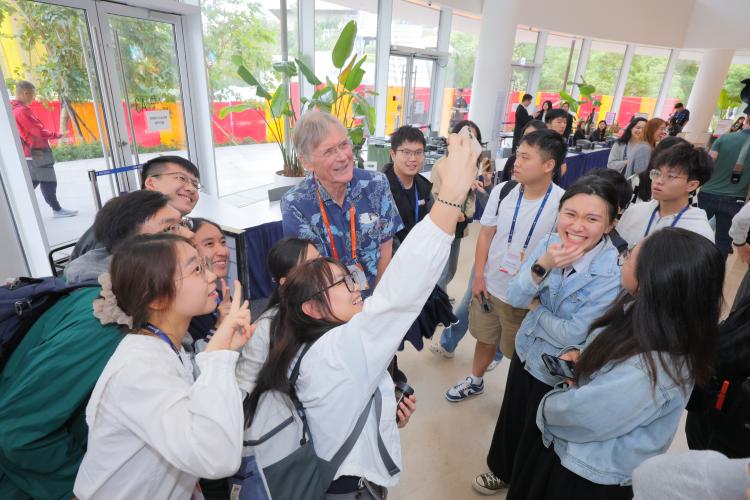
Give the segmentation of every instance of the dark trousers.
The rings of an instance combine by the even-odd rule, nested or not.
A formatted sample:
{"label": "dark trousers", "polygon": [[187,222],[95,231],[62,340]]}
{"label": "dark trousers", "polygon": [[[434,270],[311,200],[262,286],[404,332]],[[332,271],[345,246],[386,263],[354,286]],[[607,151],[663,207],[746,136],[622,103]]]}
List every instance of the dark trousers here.
{"label": "dark trousers", "polygon": [[539,404],[543,396],[553,388],[548,385],[539,381],[526,371],[523,363],[515,353],[512,358],[500,413],[495,428],[490,449],[487,458],[488,467],[496,476],[507,483],[511,483],[517,454],[523,436],[527,442],[541,441],[541,434],[536,425],[536,415]]}
{"label": "dark trousers", "polygon": [[698,204],[701,209],[705,210],[708,218],[715,217],[716,224],[715,239],[716,245],[725,257],[728,255],[732,242],[728,233],[731,226],[732,219],[740,210],[743,206],[745,201],[744,198],[717,195],[701,191],[698,195]]}
{"label": "dark trousers", "polygon": [[50,206],[53,211],[58,211],[62,209],[57,199],[56,193],[57,185],[57,181],[32,181],[33,187],[35,188],[39,185],[44,199],[46,203]]}

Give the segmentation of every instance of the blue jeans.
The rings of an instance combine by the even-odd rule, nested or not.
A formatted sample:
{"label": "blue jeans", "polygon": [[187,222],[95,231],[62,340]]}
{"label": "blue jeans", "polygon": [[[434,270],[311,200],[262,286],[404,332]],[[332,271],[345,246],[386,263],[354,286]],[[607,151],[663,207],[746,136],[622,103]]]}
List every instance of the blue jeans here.
{"label": "blue jeans", "polygon": [[[454,352],[458,344],[465,335],[468,329],[469,319],[469,307],[472,297],[472,290],[474,279],[474,267],[472,267],[467,288],[462,298],[455,311],[455,314],[458,320],[457,324],[450,326],[443,331],[440,341],[440,345],[448,352]],[[503,355],[498,346],[494,361],[500,361]]]}
{"label": "blue jeans", "polygon": [[698,204],[700,208],[706,211],[708,219],[715,218],[716,225],[715,236],[715,244],[726,258],[731,247],[732,241],[728,234],[732,222],[732,218],[740,211],[744,204],[744,199],[731,196],[725,196],[708,193],[702,191],[698,193]]}

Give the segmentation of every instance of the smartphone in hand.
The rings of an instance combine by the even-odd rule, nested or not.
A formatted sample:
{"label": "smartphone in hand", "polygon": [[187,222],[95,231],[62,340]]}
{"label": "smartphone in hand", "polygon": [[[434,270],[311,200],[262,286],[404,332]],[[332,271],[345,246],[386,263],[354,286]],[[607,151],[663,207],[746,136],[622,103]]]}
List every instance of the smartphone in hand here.
{"label": "smartphone in hand", "polygon": [[575,363],[544,353],[541,356],[546,368],[551,375],[563,377],[569,379],[575,379],[574,369]]}

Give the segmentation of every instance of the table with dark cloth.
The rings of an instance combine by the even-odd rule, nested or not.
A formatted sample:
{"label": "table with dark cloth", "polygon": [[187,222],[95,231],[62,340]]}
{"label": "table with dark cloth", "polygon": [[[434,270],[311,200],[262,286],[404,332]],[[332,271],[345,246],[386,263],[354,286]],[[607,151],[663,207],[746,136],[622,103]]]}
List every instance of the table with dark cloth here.
{"label": "table with dark cloth", "polygon": [[606,168],[610,152],[610,148],[603,148],[601,149],[587,150],[580,153],[569,153],[565,160],[567,167],[565,175],[560,178],[559,186],[565,189],[571,185],[579,178],[585,175],[591,170],[597,168]]}

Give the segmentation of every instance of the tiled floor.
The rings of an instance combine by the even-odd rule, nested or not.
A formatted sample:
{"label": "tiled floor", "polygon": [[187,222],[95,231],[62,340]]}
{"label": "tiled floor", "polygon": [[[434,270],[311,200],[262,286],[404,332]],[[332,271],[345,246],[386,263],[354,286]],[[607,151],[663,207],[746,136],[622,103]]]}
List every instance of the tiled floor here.
{"label": "tiled floor", "polygon": [[[456,350],[455,359],[446,359],[436,356],[427,349],[417,353],[408,343],[405,352],[399,355],[399,366],[406,372],[418,398],[418,410],[407,427],[401,432],[404,463],[400,484],[389,491],[389,498],[396,500],[416,499],[435,500],[452,500],[483,497],[470,488],[474,476],[486,471],[485,458],[502,399],[509,363],[507,359],[485,377],[485,394],[461,403],[448,403],[443,396],[447,388],[469,374],[475,339],[468,334]],[[473,252],[478,228],[475,223],[468,238],[463,242],[458,273],[449,286],[449,295],[458,298],[462,296],[473,259]],[[728,262],[725,289],[726,304],[731,304],[746,267],[731,256]],[[676,435],[670,451],[687,450],[683,421]],[[504,498],[503,494],[493,498]]]}

